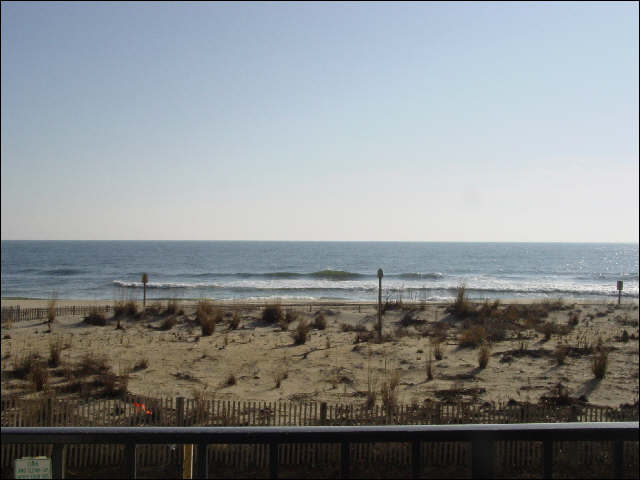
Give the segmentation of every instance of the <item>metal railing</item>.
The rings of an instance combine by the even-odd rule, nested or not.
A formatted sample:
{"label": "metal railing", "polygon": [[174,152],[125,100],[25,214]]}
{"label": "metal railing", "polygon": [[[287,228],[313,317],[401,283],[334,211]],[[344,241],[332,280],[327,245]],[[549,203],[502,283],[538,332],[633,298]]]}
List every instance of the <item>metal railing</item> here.
{"label": "metal railing", "polygon": [[350,443],[402,442],[411,444],[412,478],[420,478],[422,471],[421,442],[468,441],[472,445],[471,468],[473,478],[492,478],[495,474],[495,441],[543,441],[543,460],[542,471],[544,478],[552,478],[553,452],[552,441],[612,441],[615,478],[622,478],[624,471],[624,441],[639,441],[639,426],[638,422],[588,423],[449,425],[390,426],[272,427],[14,427],[1,428],[1,443],[36,444],[53,444],[53,478],[64,478],[65,444],[125,444],[126,475],[136,479],[136,445],[141,444],[194,444],[196,448],[195,478],[208,478],[207,447],[211,444],[269,444],[269,476],[277,479],[279,467],[278,445],[285,443],[341,443],[341,478],[348,478],[351,466]]}

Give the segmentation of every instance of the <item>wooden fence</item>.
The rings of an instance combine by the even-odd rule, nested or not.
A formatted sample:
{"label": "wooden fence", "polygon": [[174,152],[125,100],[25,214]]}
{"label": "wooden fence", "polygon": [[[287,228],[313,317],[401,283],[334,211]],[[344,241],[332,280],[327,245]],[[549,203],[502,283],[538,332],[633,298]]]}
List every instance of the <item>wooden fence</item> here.
{"label": "wooden fence", "polygon": [[[369,410],[359,405],[329,405],[325,403],[261,402],[175,398],[152,398],[127,396],[119,399],[104,399],[85,402],[61,400],[52,397],[39,400],[28,400],[11,397],[2,398],[2,426],[176,426],[331,425],[523,423],[581,421],[638,421],[638,407],[616,409],[596,406],[564,407],[547,407],[539,405],[446,404],[435,402],[423,405],[401,405],[391,411],[378,406]],[[210,465],[215,468],[246,472],[266,469],[269,461],[268,445],[210,445],[208,451]],[[282,467],[311,466],[328,469],[337,468],[335,459],[340,456],[340,445],[322,444],[282,444],[279,452]],[[387,444],[359,443],[350,447],[354,465],[390,465],[411,468],[411,447],[406,443]],[[123,461],[124,447],[120,445],[68,445],[67,468],[76,469],[117,465]],[[542,446],[540,442],[497,442],[498,466],[505,471],[535,468],[542,463]],[[425,442],[422,446],[425,467],[463,467],[470,462],[470,445],[465,442]],[[611,461],[610,449],[598,442],[554,442],[554,458],[566,458],[577,465],[605,465]],[[138,447],[139,466],[179,466],[181,449],[174,445],[146,445]],[[2,470],[10,468],[16,457],[52,454],[50,445],[19,445],[2,445]],[[638,473],[638,442],[626,442],[625,448],[626,469]]]}
{"label": "wooden fence", "polygon": [[[1,307],[1,319],[2,325],[10,326],[14,323],[24,321],[43,319],[47,319],[49,308],[22,308],[18,306]],[[54,307],[56,317],[61,316],[87,316],[93,309],[99,312],[108,313],[113,312],[114,308],[113,305],[76,305],[72,306],[62,306]],[[338,303],[334,304],[320,303],[308,303],[304,304],[296,303],[289,304],[279,303],[282,308],[294,308],[299,310],[316,308],[345,307],[351,307],[359,311],[364,308],[378,305],[371,303]],[[249,304],[241,302],[235,303],[226,302],[219,305],[222,308],[231,310],[238,309],[260,309],[264,308],[266,304]],[[182,302],[178,304],[180,308],[196,308],[198,303],[188,302]],[[147,307],[153,305],[153,301],[149,301]]]}
{"label": "wooden fence", "polygon": [[[6,324],[10,325],[15,322],[42,319],[47,319],[49,308],[22,308],[19,306],[1,307],[1,320],[3,325]],[[54,308],[56,316],[80,315],[84,316],[89,314],[91,310],[96,310],[100,312],[107,313],[111,312],[114,308],[110,305],[83,306],[77,305],[75,306],[63,306]]]}

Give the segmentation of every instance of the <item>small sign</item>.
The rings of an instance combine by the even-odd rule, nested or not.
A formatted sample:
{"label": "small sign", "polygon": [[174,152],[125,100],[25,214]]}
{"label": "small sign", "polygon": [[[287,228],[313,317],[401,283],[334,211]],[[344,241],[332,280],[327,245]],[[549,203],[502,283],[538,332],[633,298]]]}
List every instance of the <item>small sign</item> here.
{"label": "small sign", "polygon": [[383,276],[383,271],[380,267],[380,269],[378,269],[377,274],[377,275],[380,280]]}
{"label": "small sign", "polygon": [[15,479],[52,479],[51,459],[46,457],[24,457],[19,459],[15,459],[14,467]]}
{"label": "small sign", "polygon": [[623,282],[622,280],[618,280],[617,283],[617,290],[619,290],[619,291],[623,290]]}

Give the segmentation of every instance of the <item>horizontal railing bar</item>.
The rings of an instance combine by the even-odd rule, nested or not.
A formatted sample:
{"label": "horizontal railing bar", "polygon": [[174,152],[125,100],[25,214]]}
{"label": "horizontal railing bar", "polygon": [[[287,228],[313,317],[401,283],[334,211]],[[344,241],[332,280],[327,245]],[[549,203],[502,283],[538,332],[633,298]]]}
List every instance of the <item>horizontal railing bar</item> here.
{"label": "horizontal railing bar", "polygon": [[109,444],[136,443],[140,444],[191,443],[311,443],[370,442],[449,441],[472,441],[476,439],[538,441],[550,440],[557,441],[609,441],[614,440],[639,441],[639,424],[635,422],[584,422],[578,423],[491,424],[457,425],[328,426],[254,427],[2,427],[1,438],[3,443],[69,444],[78,443]]}

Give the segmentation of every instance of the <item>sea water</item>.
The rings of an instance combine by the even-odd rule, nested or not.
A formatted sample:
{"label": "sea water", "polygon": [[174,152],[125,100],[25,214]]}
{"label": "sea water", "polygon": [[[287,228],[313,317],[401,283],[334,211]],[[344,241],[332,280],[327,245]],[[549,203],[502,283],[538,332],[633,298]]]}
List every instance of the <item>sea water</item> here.
{"label": "sea water", "polygon": [[380,267],[383,271],[383,289],[385,297],[433,301],[453,299],[457,287],[464,284],[470,298],[564,298],[605,299],[617,296],[616,280],[624,280],[624,297],[638,298],[638,244],[390,242],[274,242],[252,241],[1,241],[1,297],[92,299],[112,300],[140,298],[142,294],[141,273],[148,273],[147,298],[269,299],[275,298],[304,300],[327,299],[374,301],[377,297],[378,281],[376,273]]}

